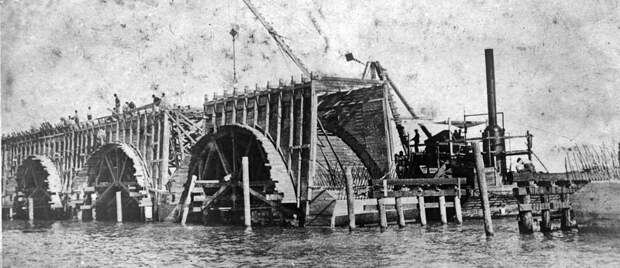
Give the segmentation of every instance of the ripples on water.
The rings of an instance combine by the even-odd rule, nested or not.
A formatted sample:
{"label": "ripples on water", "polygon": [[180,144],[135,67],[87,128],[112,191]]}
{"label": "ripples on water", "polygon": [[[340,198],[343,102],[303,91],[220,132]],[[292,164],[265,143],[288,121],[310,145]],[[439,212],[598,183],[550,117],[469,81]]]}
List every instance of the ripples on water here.
{"label": "ripples on water", "polygon": [[603,266],[620,267],[620,233],[570,232],[555,232],[551,234],[518,235],[517,222],[513,219],[494,220],[496,234],[492,239],[485,238],[481,221],[467,221],[461,226],[451,224],[447,226],[435,225],[423,227],[412,223],[405,228],[392,227],[383,233],[376,227],[357,228],[352,234],[347,229],[257,228],[250,232],[238,227],[227,227],[183,226],[163,223],[152,224],[95,222],[83,223],[72,221],[41,223],[30,226],[22,221],[3,222],[2,237],[2,258],[4,267],[134,267],[138,266],[157,267],[276,266],[346,266],[350,267],[385,266],[409,267],[414,266],[520,266],[599,267]]}

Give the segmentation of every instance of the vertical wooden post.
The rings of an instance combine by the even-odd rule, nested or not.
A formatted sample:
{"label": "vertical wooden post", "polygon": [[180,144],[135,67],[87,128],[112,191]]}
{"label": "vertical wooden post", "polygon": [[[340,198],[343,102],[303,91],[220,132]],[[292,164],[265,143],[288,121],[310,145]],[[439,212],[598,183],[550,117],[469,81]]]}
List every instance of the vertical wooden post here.
{"label": "vertical wooden post", "polygon": [[191,196],[195,186],[195,181],[197,180],[197,176],[196,175],[192,175],[189,188],[183,205],[183,211],[181,223],[183,225],[185,225],[189,211],[191,202],[192,196]]}
{"label": "vertical wooden post", "polygon": [[28,217],[29,221],[33,221],[34,219],[34,199],[32,197],[28,197]]}
{"label": "vertical wooden post", "polygon": [[533,218],[531,210],[531,198],[529,193],[524,193],[523,195],[519,195],[518,200],[519,198],[519,229],[520,233],[533,233]]}
{"label": "vertical wooden post", "polygon": [[96,193],[91,193],[91,203],[92,209],[91,207],[92,215],[92,220],[95,221],[96,221],[97,216],[96,215],[96,200],[97,196]]}
{"label": "vertical wooden post", "polygon": [[447,217],[446,206],[445,197],[446,196],[443,195],[439,196],[439,204],[440,216],[442,224],[447,224]]}
{"label": "vertical wooden post", "polygon": [[427,224],[425,209],[425,199],[423,195],[419,196],[418,197],[418,206],[419,212],[420,224],[423,226]]}
{"label": "vertical wooden post", "polygon": [[448,118],[448,131],[449,139],[448,143],[449,147],[449,153],[450,159],[452,159],[454,152],[453,153],[453,148],[452,141],[454,137],[452,135],[452,122],[450,118]]}
{"label": "vertical wooden post", "polygon": [[386,138],[387,148],[386,146],[387,152],[387,178],[392,180],[392,169],[394,166],[393,160],[394,161],[392,136],[391,127],[391,121],[389,117],[389,99],[388,101],[389,91],[388,87],[385,83],[383,87],[384,88],[383,93],[383,108],[384,132],[387,137]]}
{"label": "vertical wooden post", "polygon": [[347,207],[348,216],[349,222],[349,229],[352,230],[356,228],[355,213],[355,199],[353,185],[353,181],[351,167],[347,167],[345,172],[346,184]]}
{"label": "vertical wooden post", "polygon": [[115,123],[115,142],[120,142],[120,119],[117,119]]}
{"label": "vertical wooden post", "polygon": [[383,189],[383,196],[386,197],[388,196],[388,192],[387,181],[385,178],[383,181],[382,179]]}
{"label": "vertical wooden post", "polygon": [[116,194],[116,210],[117,222],[122,222],[123,220],[122,198],[121,196],[122,192],[121,191],[117,191]]}
{"label": "vertical wooden post", "polygon": [[[170,139],[170,133],[169,114],[165,109],[163,113],[162,124],[162,136],[160,137],[161,151],[161,159],[160,166],[162,190],[167,183],[169,178],[168,175],[169,159],[170,153],[169,149]],[[155,200],[155,202],[159,202],[159,200]]]}
{"label": "vertical wooden post", "polygon": [[83,222],[83,213],[84,213],[82,208],[81,205],[80,206],[77,210],[77,220],[81,222],[82,220]]}
{"label": "vertical wooden post", "polygon": [[379,214],[380,222],[380,226],[382,230],[388,227],[387,216],[386,210],[383,197],[379,198],[377,198],[377,209]]}
{"label": "vertical wooden post", "polygon": [[152,222],[153,220],[153,206],[151,205],[148,205],[144,206],[144,220],[147,222]]}
{"label": "vertical wooden post", "polygon": [[405,219],[404,210],[402,202],[402,197],[395,197],[395,206],[398,218],[398,224],[401,228],[406,226]]}
{"label": "vertical wooden post", "polygon": [[571,219],[571,213],[569,205],[569,195],[566,193],[561,193],[560,198],[562,203],[562,207],[561,212],[562,210],[561,223],[561,229],[564,230],[569,230],[572,228]]}
{"label": "vertical wooden post", "polygon": [[459,198],[460,193],[458,193],[454,198],[454,204],[456,220],[458,224],[462,224],[463,220],[462,215],[462,211],[460,197]]}
{"label": "vertical wooden post", "polygon": [[275,139],[276,143],[276,148],[280,148],[281,144],[281,137],[282,117],[282,91],[281,89],[278,93],[277,98],[277,105],[276,130],[276,135]]}
{"label": "vertical wooden post", "polygon": [[494,233],[492,224],[490,207],[487,188],[484,165],[480,146],[479,142],[472,142],[471,144],[475,158],[477,178],[480,192],[480,196],[483,209],[485,232],[487,236],[492,236]]}
{"label": "vertical wooden post", "polygon": [[549,208],[549,203],[550,199],[548,195],[547,196],[546,194],[541,196],[541,205],[543,206],[541,210],[542,210],[541,215],[541,223],[540,228],[541,232],[550,232],[551,230],[551,214]]}
{"label": "vertical wooden post", "polygon": [[249,158],[246,156],[242,156],[242,177],[243,189],[244,211],[244,223],[246,227],[251,227],[251,211],[250,194],[249,171]]}

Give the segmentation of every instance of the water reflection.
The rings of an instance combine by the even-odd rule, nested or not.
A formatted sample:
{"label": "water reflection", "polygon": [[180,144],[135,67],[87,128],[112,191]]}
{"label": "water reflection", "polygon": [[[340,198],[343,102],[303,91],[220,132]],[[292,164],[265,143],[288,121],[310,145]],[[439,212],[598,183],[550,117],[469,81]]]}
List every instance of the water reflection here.
{"label": "water reflection", "polygon": [[74,221],[28,223],[17,221],[3,223],[3,261],[5,266],[25,267],[40,266],[146,266],[237,266],[241,265],[264,266],[299,266],[515,266],[540,265],[597,266],[620,264],[620,237],[616,234],[612,235],[599,233],[559,232],[548,234],[519,235],[515,220],[494,221],[496,235],[489,239],[485,236],[481,222],[470,221],[460,226],[452,224],[445,226],[435,224],[424,227],[412,224],[404,228],[392,226],[382,233],[378,227],[361,227],[352,232],[345,228],[293,228],[255,227],[250,230],[243,227],[210,227],[195,225],[183,226],[165,223],[147,224],[134,223],[92,222],[81,223]]}

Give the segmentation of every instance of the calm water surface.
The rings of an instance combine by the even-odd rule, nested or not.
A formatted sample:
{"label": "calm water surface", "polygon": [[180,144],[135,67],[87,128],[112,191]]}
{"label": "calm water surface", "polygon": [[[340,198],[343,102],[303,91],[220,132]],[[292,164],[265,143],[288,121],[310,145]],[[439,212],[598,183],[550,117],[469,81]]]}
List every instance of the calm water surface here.
{"label": "calm water surface", "polygon": [[80,223],[73,221],[27,224],[22,221],[2,222],[2,259],[4,267],[193,267],[268,266],[329,266],[366,267],[370,266],[431,267],[496,266],[620,267],[620,234],[600,232],[556,232],[549,234],[519,235],[515,219],[494,220],[496,235],[492,238],[486,239],[480,221],[467,221],[462,226],[452,225],[445,226],[435,225],[423,227],[412,223],[405,228],[392,227],[383,233],[376,227],[359,228],[351,234],[347,229],[255,228],[251,232],[238,227],[181,226],[176,224],[149,224],[127,223],[122,224],[98,222]]}

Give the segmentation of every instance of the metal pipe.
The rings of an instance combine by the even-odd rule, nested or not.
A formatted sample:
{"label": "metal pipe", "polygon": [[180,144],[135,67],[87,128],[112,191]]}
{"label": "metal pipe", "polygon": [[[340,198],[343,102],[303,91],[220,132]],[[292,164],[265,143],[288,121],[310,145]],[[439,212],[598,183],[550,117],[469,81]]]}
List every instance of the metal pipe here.
{"label": "metal pipe", "polygon": [[494,64],[493,49],[485,49],[486,76],[487,91],[487,95],[489,122],[489,126],[497,126],[496,105],[496,99],[494,69]]}

